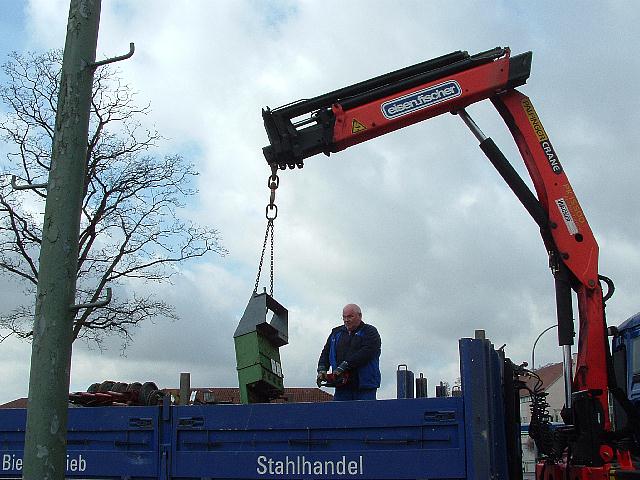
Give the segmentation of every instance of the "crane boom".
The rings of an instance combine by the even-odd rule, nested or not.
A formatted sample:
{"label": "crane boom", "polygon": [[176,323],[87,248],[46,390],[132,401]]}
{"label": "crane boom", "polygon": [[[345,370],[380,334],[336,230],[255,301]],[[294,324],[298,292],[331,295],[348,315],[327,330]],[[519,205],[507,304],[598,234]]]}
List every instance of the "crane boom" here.
{"label": "crane boom", "polygon": [[329,154],[432,117],[489,98],[498,92],[524,84],[529,76],[531,61],[531,51],[511,58],[509,48],[497,48],[471,56],[465,52],[456,52],[384,75],[307,100],[302,100],[279,108],[263,110],[263,118],[270,144],[262,150],[269,164],[277,163],[280,168],[302,167],[304,159],[320,153]]}

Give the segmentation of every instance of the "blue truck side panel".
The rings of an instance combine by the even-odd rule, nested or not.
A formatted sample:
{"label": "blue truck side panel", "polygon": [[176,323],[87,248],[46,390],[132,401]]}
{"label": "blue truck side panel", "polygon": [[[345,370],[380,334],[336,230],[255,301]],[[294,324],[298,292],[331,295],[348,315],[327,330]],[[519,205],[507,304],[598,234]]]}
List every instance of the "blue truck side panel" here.
{"label": "blue truck side panel", "polygon": [[[159,442],[160,407],[106,407],[102,408],[69,408],[67,444],[67,478],[98,478],[160,479]],[[7,409],[0,411],[0,478],[20,478],[21,474],[24,443],[24,430],[26,422],[26,409]]]}
{"label": "blue truck side panel", "polygon": [[[499,355],[488,341],[463,339],[460,344],[463,395],[459,397],[403,399],[370,401],[284,404],[217,405],[73,408],[69,410],[67,478],[148,480],[239,479],[449,479],[507,478],[507,470],[502,393],[502,363]],[[0,479],[20,478],[26,413],[23,409],[0,410]]]}
{"label": "blue truck side panel", "polygon": [[627,372],[626,379],[627,383],[626,388],[629,399],[640,409],[640,312],[621,324],[618,328],[619,334],[614,338],[612,346],[614,351],[620,348],[626,348],[626,366]]}
{"label": "blue truck side panel", "polygon": [[464,418],[462,398],[429,398],[357,402],[335,402],[320,404],[283,404],[223,405],[216,408],[204,407],[178,407],[174,409],[172,452],[172,475],[176,478],[203,478],[216,471],[216,476],[224,478],[344,478],[349,470],[358,478],[387,478],[410,479],[425,477],[425,473],[438,478],[465,478]]}
{"label": "blue truck side panel", "polygon": [[467,478],[508,479],[508,473],[503,392],[502,355],[495,351],[489,340],[461,339],[459,344],[460,348],[461,370],[465,403],[467,462],[475,475]]}

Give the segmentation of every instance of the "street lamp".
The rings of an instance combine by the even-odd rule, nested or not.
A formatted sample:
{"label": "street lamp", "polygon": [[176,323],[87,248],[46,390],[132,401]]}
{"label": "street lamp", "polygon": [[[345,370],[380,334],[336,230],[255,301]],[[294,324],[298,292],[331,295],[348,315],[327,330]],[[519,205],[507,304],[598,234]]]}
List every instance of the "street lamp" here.
{"label": "street lamp", "polygon": [[548,327],[539,334],[535,341],[533,345],[532,352],[532,358],[531,369],[535,371],[535,365],[534,361],[535,349],[537,343],[544,333],[545,333],[553,328],[559,326],[556,324],[553,325]]}

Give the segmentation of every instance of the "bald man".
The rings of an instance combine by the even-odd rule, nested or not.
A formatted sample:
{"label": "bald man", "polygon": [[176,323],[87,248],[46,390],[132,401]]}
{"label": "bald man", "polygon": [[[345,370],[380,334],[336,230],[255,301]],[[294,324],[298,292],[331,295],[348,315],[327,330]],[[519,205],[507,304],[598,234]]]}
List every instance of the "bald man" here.
{"label": "bald man", "polygon": [[362,312],[359,306],[355,304],[348,304],[343,309],[342,317],[343,325],[333,328],[319,357],[317,372],[317,380],[318,386],[325,379],[330,366],[333,373],[340,379],[346,379],[346,383],[337,385],[335,390],[334,399],[338,401],[349,400],[376,400],[376,389],[380,387],[381,376],[379,366],[379,359],[381,352],[381,341],[379,333],[375,327],[362,321]]}

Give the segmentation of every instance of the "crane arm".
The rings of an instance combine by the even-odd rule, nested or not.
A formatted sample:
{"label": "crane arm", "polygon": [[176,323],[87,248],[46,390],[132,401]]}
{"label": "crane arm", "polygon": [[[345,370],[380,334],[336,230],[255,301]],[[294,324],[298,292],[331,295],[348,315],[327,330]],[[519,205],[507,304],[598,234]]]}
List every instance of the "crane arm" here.
{"label": "crane arm", "polygon": [[279,108],[263,110],[263,118],[270,144],[262,150],[269,164],[276,164],[281,168],[302,167],[304,159],[320,153],[330,154],[390,132],[438,115],[463,108],[473,103],[489,98],[499,92],[524,84],[529,76],[532,52],[510,57],[509,48],[497,48],[471,56],[465,52],[455,52],[307,100],[302,100]]}
{"label": "crane arm", "polygon": [[[613,430],[609,412],[609,387],[607,337],[603,297],[598,274],[598,246],[577,198],[547,134],[529,98],[515,89],[528,81],[531,65],[531,51],[511,57],[509,48],[497,48],[472,56],[465,52],[455,52],[307,100],[302,100],[273,110],[266,108],[262,113],[270,144],[262,149],[271,168],[302,168],[306,158],[322,153],[328,155],[379,136],[444,113],[459,113],[480,141],[480,147],[539,226],[555,280],[559,343],[565,350],[565,366],[569,365],[565,380],[567,407],[572,408],[572,398],[576,397],[576,410],[571,413],[581,435],[581,449],[592,466],[608,462],[614,454],[600,444],[602,433]],[[465,107],[483,100],[491,100],[512,134],[534,185],[535,196],[490,138],[484,136],[466,113]],[[576,291],[580,323],[576,372],[571,374],[571,348],[574,332],[571,290]]]}

